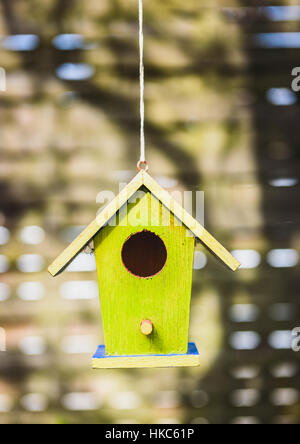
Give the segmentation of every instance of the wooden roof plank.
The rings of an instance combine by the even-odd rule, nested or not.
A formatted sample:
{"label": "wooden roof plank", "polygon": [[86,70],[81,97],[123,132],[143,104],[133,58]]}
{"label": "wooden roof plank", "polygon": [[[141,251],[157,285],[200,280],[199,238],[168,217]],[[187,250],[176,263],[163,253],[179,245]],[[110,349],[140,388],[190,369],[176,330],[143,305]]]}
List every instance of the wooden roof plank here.
{"label": "wooden roof plank", "polygon": [[85,247],[96,234],[133,195],[142,185],[142,172],[140,172],[120,193],[113,201],[109,203],[90,225],[87,226],[83,231],[55,260],[49,267],[48,270],[53,277],[60,273],[73,258]]}
{"label": "wooden roof plank", "polygon": [[143,181],[145,186],[180,220],[181,220],[204,245],[221,260],[233,271],[235,271],[241,266],[237,259],[232,256],[230,252],[225,249],[210,233],[177,202],[173,199],[169,193],[160,186],[157,182],[152,179],[150,175],[145,172],[143,174]]}

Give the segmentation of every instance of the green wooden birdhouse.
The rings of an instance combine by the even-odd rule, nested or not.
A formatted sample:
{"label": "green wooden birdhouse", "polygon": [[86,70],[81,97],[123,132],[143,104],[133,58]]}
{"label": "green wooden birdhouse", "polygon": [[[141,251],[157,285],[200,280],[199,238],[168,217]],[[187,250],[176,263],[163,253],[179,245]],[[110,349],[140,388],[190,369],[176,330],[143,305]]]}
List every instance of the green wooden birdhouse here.
{"label": "green wooden birdhouse", "polygon": [[60,273],[92,239],[94,244],[104,332],[105,345],[100,346],[93,358],[93,368],[190,366],[200,365],[199,354],[195,345],[188,342],[188,338],[194,247],[196,237],[234,272],[239,266],[238,261],[219,243],[190,215],[145,171],[141,171],[133,180],[66,249],[53,263],[49,268],[50,273],[54,276]]}

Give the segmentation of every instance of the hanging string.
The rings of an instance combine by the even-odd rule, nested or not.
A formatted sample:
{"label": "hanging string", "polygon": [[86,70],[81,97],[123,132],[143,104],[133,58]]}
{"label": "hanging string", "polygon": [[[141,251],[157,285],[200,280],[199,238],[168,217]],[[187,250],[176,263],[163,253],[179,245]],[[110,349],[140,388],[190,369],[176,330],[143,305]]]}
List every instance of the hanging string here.
{"label": "hanging string", "polygon": [[144,128],[145,116],[144,93],[144,46],[143,23],[143,0],[139,0],[139,44],[140,66],[140,159],[138,163],[138,169],[147,169],[147,166],[145,150],[145,133]]}

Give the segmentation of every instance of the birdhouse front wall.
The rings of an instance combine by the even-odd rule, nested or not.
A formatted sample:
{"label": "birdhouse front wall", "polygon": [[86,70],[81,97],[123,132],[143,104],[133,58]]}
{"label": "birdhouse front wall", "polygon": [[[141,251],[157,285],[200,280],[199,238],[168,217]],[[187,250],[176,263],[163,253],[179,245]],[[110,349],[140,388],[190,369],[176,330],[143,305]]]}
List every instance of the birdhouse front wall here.
{"label": "birdhouse front wall", "polygon": [[[120,209],[115,218],[115,226],[107,225],[94,237],[96,263],[106,350],[106,354],[111,356],[157,354],[187,353],[194,247],[194,237],[150,192],[145,192],[140,199],[138,191],[130,203]],[[152,334],[146,335],[141,332],[141,322],[150,321],[153,327]]]}

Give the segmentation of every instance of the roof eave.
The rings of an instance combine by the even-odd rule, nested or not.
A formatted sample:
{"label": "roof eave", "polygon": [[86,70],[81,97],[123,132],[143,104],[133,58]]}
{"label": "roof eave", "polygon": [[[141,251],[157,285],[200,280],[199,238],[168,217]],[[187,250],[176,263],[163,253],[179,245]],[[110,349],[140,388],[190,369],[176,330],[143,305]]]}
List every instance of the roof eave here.
{"label": "roof eave", "polygon": [[96,218],[55,260],[49,267],[48,270],[52,276],[56,276],[66,268],[66,267],[74,258],[90,241],[97,233],[119,210],[133,195],[143,185],[171,212],[216,256],[234,272],[239,268],[240,264],[213,236],[176,201],[172,197],[169,193],[165,190],[145,171],[140,171],[135,177],[120,193]]}

